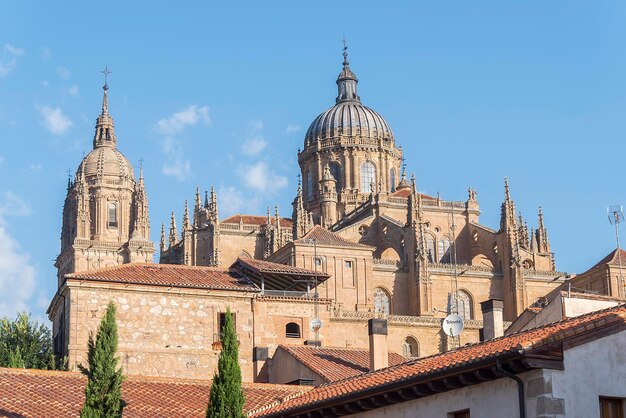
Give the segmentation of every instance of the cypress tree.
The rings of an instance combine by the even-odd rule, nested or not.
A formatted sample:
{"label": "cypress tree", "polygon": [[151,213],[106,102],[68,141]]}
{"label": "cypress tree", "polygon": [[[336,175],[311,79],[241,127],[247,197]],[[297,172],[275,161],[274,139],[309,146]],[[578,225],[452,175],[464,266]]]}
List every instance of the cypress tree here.
{"label": "cypress tree", "polygon": [[105,315],[100,324],[95,340],[90,335],[88,346],[88,369],[81,367],[82,372],[89,378],[85,389],[86,401],[81,413],[81,418],[117,418],[122,416],[123,403],[121,396],[122,370],[117,368],[118,360],[115,356],[118,344],[117,324],[115,319],[116,307],[112,300],[108,305]]}
{"label": "cypress tree", "polygon": [[243,408],[245,400],[242,385],[241,371],[238,360],[238,342],[233,319],[229,308],[225,317],[225,322],[221,331],[222,349],[218,362],[218,369],[211,386],[209,403],[206,415],[207,418],[223,418],[244,417]]}

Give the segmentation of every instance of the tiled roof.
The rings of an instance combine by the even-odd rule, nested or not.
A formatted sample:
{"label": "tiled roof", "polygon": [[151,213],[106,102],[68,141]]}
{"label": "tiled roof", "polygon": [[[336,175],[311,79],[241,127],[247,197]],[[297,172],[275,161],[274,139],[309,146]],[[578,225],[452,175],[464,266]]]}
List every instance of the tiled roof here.
{"label": "tiled roof", "polygon": [[[408,198],[411,194],[412,193],[411,188],[405,188],[397,190],[391,194],[391,196],[396,197],[401,197]],[[417,193],[423,198],[421,199],[432,200],[436,200],[436,198],[422,193]]]}
{"label": "tiled roof", "polygon": [[293,242],[309,244],[311,239],[315,239],[317,245],[325,245],[346,247],[366,249],[374,250],[374,247],[350,241],[332,232],[325,229],[318,225],[316,225],[308,231],[303,237]]}
{"label": "tiled roof", "polygon": [[[259,225],[259,226],[267,224],[267,216],[247,215],[237,214],[229,217],[221,221],[221,223],[237,224],[242,223],[248,225]],[[280,217],[280,223],[281,227],[287,227],[291,228],[293,225],[292,219],[288,218],[284,218]],[[271,216],[270,220],[273,226],[275,222],[275,218]]]}
{"label": "tiled roof", "polygon": [[449,352],[415,360],[320,386],[308,392],[269,409],[263,413],[255,416],[283,416],[301,410],[327,404],[340,402],[342,398],[357,398],[361,393],[365,395],[375,389],[382,390],[387,387],[396,387],[413,382],[426,381],[432,376],[443,371],[450,375],[454,374],[456,369],[466,368],[475,363],[492,360],[507,355],[519,355],[537,350],[592,331],[599,331],[610,326],[626,322],[626,304],[616,307],[596,312],[484,342],[466,346]]}
{"label": "tiled roof", "polygon": [[[330,382],[339,380],[369,372],[370,360],[369,350],[348,348],[319,347],[279,345],[279,346],[307,367],[325,379]],[[388,352],[388,359],[389,365],[396,365],[407,361],[406,358],[396,353]]]}
{"label": "tiled roof", "polygon": [[616,266],[619,265],[619,258],[621,257],[622,264],[626,267],[626,250],[620,249],[620,257],[618,257],[617,249],[612,251],[606,256],[589,269],[586,271],[589,271],[601,266],[606,265],[612,265]]}
{"label": "tiled roof", "polygon": [[145,263],[131,263],[107,268],[67,274],[65,279],[79,279],[95,281],[178,287],[209,289],[237,290],[248,291],[259,291],[258,287],[250,281],[233,272],[214,267],[202,267]]}
{"label": "tiled roof", "polygon": [[304,276],[330,277],[330,275],[320,271],[316,271],[267,261],[245,258],[240,258],[232,265],[235,266],[238,262],[261,273],[271,273]]}
{"label": "tiled roof", "polygon": [[[0,368],[0,416],[15,417],[57,418],[62,417],[77,417],[84,402],[84,388],[87,380],[82,374],[75,372],[65,372]],[[211,382],[198,380],[155,378],[131,376],[125,379],[122,385],[122,397],[126,404],[123,413],[124,417],[204,417],[209,397]],[[309,389],[301,386],[244,383],[245,411],[256,410],[304,392]]]}

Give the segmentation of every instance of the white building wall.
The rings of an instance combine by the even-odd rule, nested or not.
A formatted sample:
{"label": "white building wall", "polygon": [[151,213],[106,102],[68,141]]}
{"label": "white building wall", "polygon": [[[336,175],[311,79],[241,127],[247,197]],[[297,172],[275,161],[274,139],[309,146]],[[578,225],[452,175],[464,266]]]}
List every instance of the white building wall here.
{"label": "white building wall", "polygon": [[[527,418],[563,418],[590,418],[599,417],[599,396],[626,398],[626,331],[622,331],[564,351],[564,370],[536,370],[519,375],[525,383],[526,413]],[[352,416],[366,418],[381,417],[408,418],[433,417],[447,418],[450,412],[469,409],[472,417],[496,417],[519,418],[517,383],[509,378],[501,378],[496,380],[370,411]]]}
{"label": "white building wall", "polygon": [[550,371],[552,384],[553,397],[565,399],[565,415],[569,418],[586,418],[599,417],[599,396],[626,398],[626,330],[568,350],[564,354],[565,371]]}
{"label": "white building wall", "polygon": [[449,413],[470,408],[471,417],[496,417],[519,418],[517,383],[508,377],[451,391],[370,411],[351,416],[367,418],[382,417],[405,418],[447,418]]}

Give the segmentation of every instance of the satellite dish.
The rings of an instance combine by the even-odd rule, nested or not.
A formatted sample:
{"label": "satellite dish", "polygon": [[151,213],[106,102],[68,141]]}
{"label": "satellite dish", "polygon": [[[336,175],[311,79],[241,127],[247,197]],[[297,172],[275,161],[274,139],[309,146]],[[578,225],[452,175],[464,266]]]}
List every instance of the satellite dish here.
{"label": "satellite dish", "polygon": [[310,320],[310,328],[312,331],[318,333],[321,328],[323,324],[323,322],[321,319],[317,318]]}
{"label": "satellite dish", "polygon": [[451,314],[444,318],[442,325],[443,330],[446,335],[451,337],[455,337],[460,335],[464,328],[464,321],[460,316],[455,314]]}

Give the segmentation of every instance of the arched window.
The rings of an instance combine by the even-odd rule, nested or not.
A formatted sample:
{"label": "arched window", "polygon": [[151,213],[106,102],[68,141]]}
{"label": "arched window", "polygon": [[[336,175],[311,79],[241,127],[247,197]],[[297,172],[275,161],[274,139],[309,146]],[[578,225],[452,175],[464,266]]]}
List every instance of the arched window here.
{"label": "arched window", "polygon": [[301,338],[300,327],[297,323],[291,322],[286,324],[285,331],[286,338]]}
{"label": "arched window", "polygon": [[374,291],[374,307],[376,313],[382,313],[386,315],[390,315],[390,298],[386,291],[380,288],[376,288]]}
{"label": "arched window", "polygon": [[313,197],[313,191],[314,193],[313,186],[313,179],[312,172],[308,170],[306,179],[307,183],[307,196],[308,200],[311,200]]}
{"label": "arched window", "polygon": [[439,262],[442,263],[450,263],[451,261],[450,246],[450,241],[449,239],[444,237],[444,238],[440,239],[438,243],[438,250]]}
{"label": "arched window", "polygon": [[361,166],[360,174],[361,178],[361,192],[366,193],[372,192],[372,183],[376,184],[375,183],[376,177],[376,172],[374,164],[369,161],[365,161]]}
{"label": "arched window", "polygon": [[460,316],[465,320],[472,319],[472,304],[470,295],[466,292],[462,290],[458,290],[455,295],[453,292],[449,296],[449,304],[450,312],[456,313]]}
{"label": "arched window", "polygon": [[117,204],[113,202],[109,202],[108,207],[108,226],[113,228],[117,228],[118,224],[117,215]]}
{"label": "arched window", "polygon": [[426,236],[426,245],[427,257],[429,262],[434,262],[435,260],[435,241],[434,237],[428,234]]}
{"label": "arched window", "polygon": [[396,187],[395,174],[395,170],[396,169],[392,168],[390,170],[390,188],[391,192],[395,192]]}
{"label": "arched window", "polygon": [[417,340],[414,338],[409,336],[404,340],[402,348],[402,353],[404,357],[410,358],[414,358],[419,357],[419,346]]}
{"label": "arched window", "polygon": [[329,166],[330,167],[330,171],[333,177],[336,181],[336,189],[337,193],[340,193],[342,186],[341,171],[341,167],[339,163],[335,162],[331,162]]}

